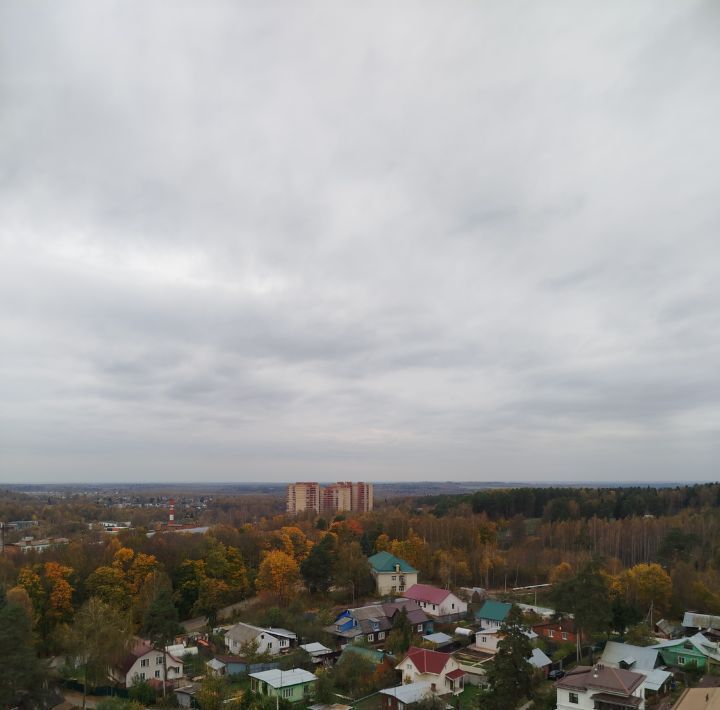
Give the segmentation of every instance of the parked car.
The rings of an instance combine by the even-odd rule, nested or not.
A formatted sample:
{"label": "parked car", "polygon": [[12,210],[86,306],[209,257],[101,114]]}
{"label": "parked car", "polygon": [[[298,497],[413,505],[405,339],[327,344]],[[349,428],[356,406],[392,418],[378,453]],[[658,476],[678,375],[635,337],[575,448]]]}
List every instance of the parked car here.
{"label": "parked car", "polygon": [[560,669],[555,669],[557,670],[551,670],[548,674],[548,678],[553,681],[558,680],[564,677],[566,672]]}

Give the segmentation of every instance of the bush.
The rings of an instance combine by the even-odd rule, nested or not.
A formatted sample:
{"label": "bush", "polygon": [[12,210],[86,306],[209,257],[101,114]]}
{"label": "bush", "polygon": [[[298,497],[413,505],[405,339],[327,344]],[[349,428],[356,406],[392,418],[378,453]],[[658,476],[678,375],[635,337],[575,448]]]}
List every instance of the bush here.
{"label": "bush", "polygon": [[138,681],[140,682],[135,682],[129,691],[129,696],[131,700],[136,701],[144,706],[146,706],[154,704],[156,699],[155,693],[153,689],[147,681]]}

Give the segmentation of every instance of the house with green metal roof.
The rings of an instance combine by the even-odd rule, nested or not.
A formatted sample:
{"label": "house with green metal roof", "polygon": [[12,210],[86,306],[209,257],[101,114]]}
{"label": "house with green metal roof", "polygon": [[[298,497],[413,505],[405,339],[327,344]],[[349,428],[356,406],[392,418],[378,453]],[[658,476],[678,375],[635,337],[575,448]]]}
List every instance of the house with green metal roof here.
{"label": "house with green metal roof", "polygon": [[488,629],[496,628],[502,625],[506,618],[512,607],[511,603],[502,602],[488,599],[479,610],[475,611],[475,616],[483,628]]}
{"label": "house with green metal roof", "polygon": [[720,645],[709,639],[700,632],[690,637],[665,641],[650,647],[658,650],[664,664],[670,666],[682,668],[696,666],[699,670],[713,665],[717,668],[720,664]]}
{"label": "house with green metal roof", "polygon": [[373,578],[375,579],[377,591],[382,596],[402,593],[411,586],[417,584],[419,572],[403,559],[397,557],[386,551],[382,551],[371,556],[368,560]]}

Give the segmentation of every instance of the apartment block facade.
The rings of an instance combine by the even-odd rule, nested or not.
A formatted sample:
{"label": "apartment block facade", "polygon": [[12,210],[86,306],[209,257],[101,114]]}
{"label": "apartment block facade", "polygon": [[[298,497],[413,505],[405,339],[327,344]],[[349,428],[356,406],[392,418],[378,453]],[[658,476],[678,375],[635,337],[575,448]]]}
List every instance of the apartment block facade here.
{"label": "apartment block facade", "polygon": [[373,509],[373,484],[365,482],[339,482],[326,485],[321,487],[318,482],[300,482],[287,485],[287,513],[296,514],[308,511],[312,511],[318,514],[327,514],[345,511],[350,512],[367,512]]}

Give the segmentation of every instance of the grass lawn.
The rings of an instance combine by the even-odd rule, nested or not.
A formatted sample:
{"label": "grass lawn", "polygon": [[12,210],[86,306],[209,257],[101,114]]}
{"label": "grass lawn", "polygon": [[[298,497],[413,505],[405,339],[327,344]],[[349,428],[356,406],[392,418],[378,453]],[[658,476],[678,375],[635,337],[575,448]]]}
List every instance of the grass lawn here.
{"label": "grass lawn", "polygon": [[452,702],[459,710],[463,710],[471,708],[477,708],[478,704],[478,697],[480,690],[479,686],[467,684],[464,689]]}

